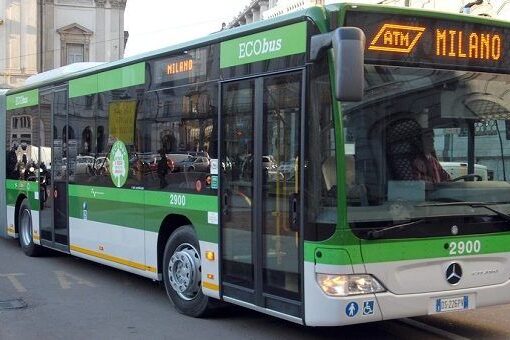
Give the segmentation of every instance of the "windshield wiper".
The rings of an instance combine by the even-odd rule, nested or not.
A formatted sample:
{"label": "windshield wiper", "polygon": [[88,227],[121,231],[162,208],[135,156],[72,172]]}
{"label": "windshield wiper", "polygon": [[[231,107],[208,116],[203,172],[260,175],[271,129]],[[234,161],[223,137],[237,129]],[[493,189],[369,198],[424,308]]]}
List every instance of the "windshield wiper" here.
{"label": "windshield wiper", "polygon": [[[441,202],[439,203],[429,203],[417,205],[417,207],[423,207],[446,206],[467,206],[473,208],[484,208],[492,212],[501,218],[510,223],[510,215],[497,210],[489,206],[490,203],[478,202]],[[398,224],[388,227],[376,230],[372,230],[367,233],[367,239],[377,239],[382,237],[388,232],[395,230],[401,230],[414,225],[424,222],[427,218],[420,218],[422,219],[414,220],[409,222]]]}
{"label": "windshield wiper", "polygon": [[425,219],[419,219],[417,220],[416,220],[404,223],[393,225],[392,226],[376,230],[369,231],[367,234],[368,239],[377,239],[381,237],[386,233],[393,230],[398,229],[398,230],[402,229],[406,229],[406,228],[420,223],[425,221]]}
{"label": "windshield wiper", "polygon": [[497,216],[502,218],[506,220],[506,221],[510,221],[510,215],[497,210],[489,206],[489,204],[482,202],[442,202],[440,203],[435,203],[416,205],[419,207],[443,206],[467,206],[473,208],[484,208],[496,214]]}

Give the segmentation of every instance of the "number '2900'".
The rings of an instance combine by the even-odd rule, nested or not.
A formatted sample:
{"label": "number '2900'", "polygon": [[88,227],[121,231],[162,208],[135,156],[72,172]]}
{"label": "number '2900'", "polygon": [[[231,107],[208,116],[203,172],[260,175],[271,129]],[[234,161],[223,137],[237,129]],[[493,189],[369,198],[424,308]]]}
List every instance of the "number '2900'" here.
{"label": "number '2900'", "polygon": [[455,255],[472,254],[479,253],[481,250],[481,241],[477,240],[472,241],[470,240],[468,241],[451,242],[449,245],[449,255]]}
{"label": "number '2900'", "polygon": [[185,195],[174,194],[170,194],[170,205],[176,206],[180,206],[184,207],[186,204],[186,199]]}

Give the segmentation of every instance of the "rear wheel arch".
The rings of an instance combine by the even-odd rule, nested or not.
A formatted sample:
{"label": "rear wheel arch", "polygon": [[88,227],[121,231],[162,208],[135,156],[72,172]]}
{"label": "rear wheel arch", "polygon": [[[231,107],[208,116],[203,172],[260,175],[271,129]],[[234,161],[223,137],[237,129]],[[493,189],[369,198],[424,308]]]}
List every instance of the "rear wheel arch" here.
{"label": "rear wheel arch", "polygon": [[41,246],[35,244],[33,240],[33,222],[30,204],[28,199],[26,198],[21,202],[18,214],[19,223],[19,230],[18,235],[19,243],[23,251],[27,256],[34,257],[38,256],[42,254],[42,250]]}
{"label": "rear wheel arch", "polygon": [[[15,221],[15,233],[19,233],[19,214],[21,205],[24,200],[28,198],[25,194],[20,194],[17,199],[16,201],[15,208],[15,217],[14,215]],[[30,206],[29,202],[28,203]]]}

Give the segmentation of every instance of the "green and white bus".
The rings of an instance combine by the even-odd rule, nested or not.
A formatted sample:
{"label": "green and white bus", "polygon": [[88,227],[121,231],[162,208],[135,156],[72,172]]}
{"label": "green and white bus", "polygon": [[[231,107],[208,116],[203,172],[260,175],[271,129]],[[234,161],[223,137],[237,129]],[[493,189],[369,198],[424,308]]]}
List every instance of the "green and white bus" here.
{"label": "green and white bus", "polygon": [[[4,234],[18,239],[22,249],[29,256],[37,256],[46,247],[164,282],[169,297],[181,313],[201,317],[218,299],[308,326],[333,326],[463,310],[510,302],[510,185],[506,169],[509,164],[510,114],[510,23],[486,18],[374,5],[341,4],[307,9],[281,17],[213,34],[202,39],[115,62],[53,76],[43,74],[25,86],[3,94],[4,117],[1,141],[7,153],[0,168],[6,179],[2,189]],[[455,171],[447,173],[440,164],[454,164]],[[475,172],[475,165],[485,167],[486,177]]]}

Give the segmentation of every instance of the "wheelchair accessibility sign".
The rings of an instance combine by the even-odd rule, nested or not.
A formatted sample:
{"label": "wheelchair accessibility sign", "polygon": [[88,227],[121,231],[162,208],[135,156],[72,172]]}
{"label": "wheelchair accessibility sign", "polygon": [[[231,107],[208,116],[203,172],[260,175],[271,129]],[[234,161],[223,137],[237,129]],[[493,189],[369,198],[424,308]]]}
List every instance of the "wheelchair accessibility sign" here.
{"label": "wheelchair accessibility sign", "polygon": [[362,313],[364,316],[369,315],[373,315],[374,313],[374,301],[372,300],[368,301],[364,301],[363,304],[363,313]]}

